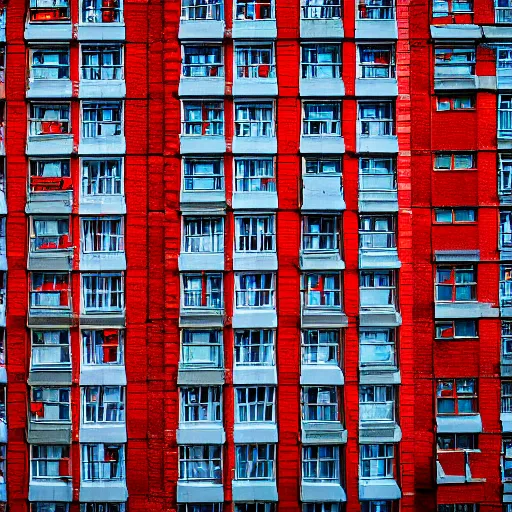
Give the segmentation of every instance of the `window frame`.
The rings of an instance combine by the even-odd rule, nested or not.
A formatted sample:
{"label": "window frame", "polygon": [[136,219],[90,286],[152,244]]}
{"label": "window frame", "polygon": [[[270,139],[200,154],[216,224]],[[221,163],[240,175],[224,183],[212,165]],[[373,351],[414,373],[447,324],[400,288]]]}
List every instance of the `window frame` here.
{"label": "window frame", "polygon": [[[478,383],[476,378],[444,378],[442,379],[436,379],[436,415],[445,417],[456,416],[473,416],[479,414]],[[449,400],[453,402],[453,412],[440,412],[440,400]],[[473,411],[469,412],[460,411],[459,404],[462,400],[469,403],[470,400]],[[457,387],[459,382],[466,386],[472,384],[473,388],[473,392],[468,392],[458,391]],[[444,382],[444,386],[450,385],[452,389],[442,388]],[[443,391],[447,394],[442,395]]]}

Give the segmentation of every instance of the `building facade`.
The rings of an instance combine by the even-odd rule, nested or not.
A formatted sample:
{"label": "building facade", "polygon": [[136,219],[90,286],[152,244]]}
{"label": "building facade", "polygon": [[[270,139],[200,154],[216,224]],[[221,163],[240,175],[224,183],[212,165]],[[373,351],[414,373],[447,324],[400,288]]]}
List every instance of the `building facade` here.
{"label": "building facade", "polygon": [[2,6],[0,62],[0,509],[15,512],[291,512],[512,512],[512,0],[409,1],[405,0],[11,0]]}

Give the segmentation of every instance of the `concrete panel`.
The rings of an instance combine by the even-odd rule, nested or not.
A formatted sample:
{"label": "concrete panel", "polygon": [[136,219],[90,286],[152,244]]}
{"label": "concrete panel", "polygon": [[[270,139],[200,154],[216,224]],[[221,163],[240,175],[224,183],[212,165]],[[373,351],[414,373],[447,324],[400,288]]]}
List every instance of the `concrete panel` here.
{"label": "concrete panel", "polygon": [[340,255],[339,252],[309,252],[301,251],[300,260],[300,268],[303,270],[342,270],[345,268],[345,264]]}
{"label": "concrete panel", "polygon": [[374,79],[370,78],[356,78],[355,90],[358,97],[368,97],[372,98],[381,97],[394,97],[398,96],[398,87],[397,80],[393,78],[378,78]]}
{"label": "concrete panel", "polygon": [[274,502],[278,501],[278,496],[276,482],[272,481],[248,480],[249,481],[237,480],[233,480],[232,485],[232,493],[233,501],[246,502]]}
{"label": "concrete panel", "polygon": [[359,20],[358,18],[355,25],[355,39],[367,39],[374,40],[378,39],[383,40],[394,40],[398,38],[398,32],[396,20],[365,19]]}
{"label": "concrete panel", "polygon": [[245,20],[239,20],[235,19],[233,22],[232,35],[233,39],[248,39],[252,40],[267,39],[275,39],[277,36],[277,28],[275,19]]}
{"label": "concrete panel", "polygon": [[346,502],[346,495],[342,486],[338,483],[326,483],[320,482],[316,483],[301,481],[301,501],[306,502]]}
{"label": "concrete panel", "polygon": [[344,201],[340,175],[327,176],[307,175],[303,175],[302,182],[302,210],[322,211],[329,210],[339,211],[344,210],[346,206]]}
{"label": "concrete panel", "polygon": [[52,41],[50,42],[59,41],[70,41],[72,38],[72,27],[71,22],[51,23],[44,22],[42,23],[27,23],[25,27],[24,36],[25,40],[30,41]]}
{"label": "concrete panel", "polygon": [[114,481],[110,482],[100,481],[94,481],[92,482],[80,482],[79,500],[82,502],[125,502],[128,498],[128,493],[125,481]]}
{"label": "concrete panel", "polygon": [[29,501],[56,502],[72,502],[72,494],[73,490],[71,481],[65,482],[59,480],[55,481],[33,481],[31,480],[29,484],[29,493],[28,497]]}
{"label": "concrete panel", "polygon": [[116,385],[123,386],[127,384],[125,365],[84,365],[82,362],[80,374],[80,386],[95,385]]}
{"label": "concrete panel", "polygon": [[71,213],[72,207],[73,195],[73,191],[64,191],[60,192],[46,192],[28,193],[28,201],[25,210],[27,214],[35,214],[39,213],[48,214],[49,212],[58,214],[61,213]]}
{"label": "concrete panel", "polygon": [[224,36],[225,25],[224,21],[212,20],[181,20],[180,23],[178,37],[180,39],[190,39],[197,40],[199,33],[202,40],[222,40]]}
{"label": "concrete panel", "polygon": [[467,318],[495,318],[499,316],[500,310],[492,304],[488,303],[469,302],[457,303],[435,303],[435,318],[438,319],[448,318],[446,319]]}
{"label": "concrete panel", "polygon": [[323,364],[302,364],[301,368],[300,385],[329,385],[336,386],[344,384],[344,376],[340,367],[335,365]]}
{"label": "concrete panel", "polygon": [[224,153],[226,152],[226,144],[224,136],[196,136],[180,135],[180,150],[181,154],[201,154]]}
{"label": "concrete panel", "polygon": [[358,134],[356,142],[357,152],[360,153],[364,153],[393,154],[398,153],[398,140],[397,136],[384,136],[380,137],[378,136],[366,137]]}
{"label": "concrete panel", "polygon": [[220,368],[216,369],[202,369],[194,368],[186,369],[180,368],[178,374],[178,385],[223,385],[225,381],[225,370]]}
{"label": "concrete panel", "polygon": [[208,422],[189,423],[181,422],[177,431],[177,443],[186,445],[199,444],[224,444],[226,440],[226,436],[222,424],[211,424]]}
{"label": "concrete panel", "polygon": [[50,423],[52,422],[38,423],[30,421],[28,422],[27,441],[32,444],[71,444],[71,425],[68,423]]}
{"label": "concrete panel", "polygon": [[277,192],[234,192],[232,199],[232,208],[245,210],[254,209],[261,211],[262,210],[276,210],[278,207],[278,199]]}
{"label": "concrete panel", "polygon": [[345,144],[342,136],[301,136],[300,143],[300,152],[304,154],[341,154],[345,152]]}
{"label": "concrete panel", "polygon": [[55,368],[54,370],[31,370],[29,374],[28,384],[32,386],[43,385],[41,386],[49,385],[58,386],[56,385],[69,386],[72,384],[72,375],[70,365],[68,365],[69,370],[59,368]]}
{"label": "concrete panel", "polygon": [[301,440],[303,445],[312,444],[312,445],[325,444],[331,445],[334,444],[343,444],[347,442],[347,432],[339,421],[331,421],[327,422],[303,422],[302,425]]}
{"label": "concrete panel", "polygon": [[235,78],[233,82],[232,92],[233,96],[252,97],[250,96],[263,97],[278,96],[278,89],[277,78],[251,78],[239,79]]}
{"label": "concrete panel", "polygon": [[253,365],[251,366],[235,365],[233,371],[233,384],[238,385],[277,385],[277,371],[275,366],[269,366]]}
{"label": "concrete panel", "polygon": [[29,80],[27,86],[26,97],[31,99],[36,98],[71,98],[72,94],[72,82],[68,79],[53,80],[47,79],[39,79],[35,80]]}
{"label": "concrete panel", "polygon": [[257,443],[261,444],[268,443],[278,443],[278,432],[276,423],[252,422],[248,422],[246,423],[235,423],[234,428],[234,440],[235,444],[248,444]]}
{"label": "concrete panel", "polygon": [[126,98],[126,84],[124,80],[80,80],[79,87],[79,98],[95,99],[93,98],[103,99]]}
{"label": "concrete panel", "polygon": [[258,311],[257,308],[248,309],[235,308],[232,321],[233,328],[273,328],[277,327],[277,315],[275,309],[266,309]]}
{"label": "concrete panel", "polygon": [[467,42],[472,40],[474,41],[483,37],[482,29],[479,25],[467,24],[449,24],[447,25],[431,25],[430,28],[431,35],[433,39],[447,40],[452,41],[462,40]]}
{"label": "concrete panel", "polygon": [[125,34],[125,28],[124,23],[88,23],[78,25],[78,40],[81,41],[124,41],[126,37]]}
{"label": "concrete panel", "polygon": [[117,155],[122,155],[126,153],[126,144],[125,137],[121,135],[114,136],[93,138],[81,138],[78,149],[79,155],[84,155],[97,156],[102,154]]}
{"label": "concrete panel", "polygon": [[273,154],[277,153],[277,137],[244,137],[234,136],[233,139],[232,152],[235,154]]}
{"label": "concrete panel", "polygon": [[401,498],[401,492],[399,487],[395,480],[391,479],[359,479],[359,500],[397,500]]}
{"label": "concrete panel", "polygon": [[344,31],[343,24],[341,19],[301,19],[300,24],[300,39],[342,39],[344,36]]}
{"label": "concrete panel", "polygon": [[233,270],[238,271],[255,270],[264,271],[262,270],[275,271],[278,269],[278,263],[277,254],[273,252],[248,253],[234,252],[233,263]]}
{"label": "concrete panel", "polygon": [[28,270],[35,271],[71,271],[73,260],[73,248],[69,249],[57,250],[47,250],[36,252],[29,252],[27,266],[28,264]]}
{"label": "concrete panel", "polygon": [[86,424],[82,423],[80,426],[79,435],[79,439],[81,443],[126,443],[127,441],[126,423],[96,423]]}
{"label": "concrete panel", "polygon": [[342,78],[308,78],[307,79],[301,78],[299,86],[300,95],[304,97],[339,97],[345,95],[345,87]]}
{"label": "concrete panel", "polygon": [[26,154],[29,156],[58,156],[62,155],[69,156],[73,151],[73,135],[46,135],[42,136],[29,136],[27,141]]}
{"label": "concrete panel", "polygon": [[178,503],[199,503],[197,502],[205,503],[209,502],[216,503],[222,503],[224,500],[224,492],[222,484],[204,483],[194,482],[196,483],[177,482],[177,499]]}
{"label": "concrete panel", "polygon": [[180,271],[224,271],[224,252],[219,253],[180,253],[178,261]]}
{"label": "concrete panel", "polygon": [[442,416],[436,416],[437,430],[438,433],[478,433],[482,432],[482,421],[479,413],[474,415],[464,415]]}
{"label": "concrete panel", "polygon": [[192,96],[197,96],[202,97],[213,96],[217,97],[225,95],[225,77],[185,77],[181,76],[178,91],[179,96],[191,97]]}

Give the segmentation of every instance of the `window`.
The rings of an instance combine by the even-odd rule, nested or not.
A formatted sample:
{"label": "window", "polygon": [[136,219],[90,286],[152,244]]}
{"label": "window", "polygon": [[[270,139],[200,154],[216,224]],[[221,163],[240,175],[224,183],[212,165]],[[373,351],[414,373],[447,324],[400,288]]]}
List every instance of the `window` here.
{"label": "window", "polygon": [[475,154],[451,153],[439,153],[435,155],[434,164],[434,170],[461,170],[474,169],[476,168],[475,161]]}
{"label": "window", "polygon": [[512,321],[502,320],[501,327],[502,349],[502,355],[508,358],[512,358]]}
{"label": "window", "polygon": [[468,96],[446,97],[440,96],[442,97],[437,97],[437,111],[445,111],[466,110],[475,108],[475,100],[474,96]]}
{"label": "window", "polygon": [[302,396],[302,420],[306,422],[315,421],[325,422],[326,421],[339,421],[339,404],[337,388],[334,386],[328,386],[316,387],[306,386],[302,388],[301,398]]}
{"label": "window", "polygon": [[499,175],[499,194],[504,195],[512,195],[512,154],[505,154],[501,153],[499,156],[499,165],[498,169]]}
{"label": "window", "polygon": [[[30,502],[30,512],[69,512],[69,503],[53,502]],[[84,512],[85,509],[81,509],[81,512]]]}
{"label": "window", "polygon": [[508,265],[500,265],[500,307],[510,307],[512,304],[512,268]]}
{"label": "window", "polygon": [[124,480],[125,476],[124,449],[124,445],[118,444],[82,444],[82,468],[81,475],[82,481],[115,481]]}
{"label": "window", "polygon": [[123,22],[121,4],[120,0],[110,0],[106,3],[105,0],[82,0],[82,23],[115,23]]}
{"label": "window", "polygon": [[274,50],[272,45],[250,46],[237,46],[235,46],[236,78],[241,79],[249,78],[254,79],[267,79],[276,77],[275,71]]}
{"label": "window", "polygon": [[219,191],[224,190],[223,163],[222,159],[213,158],[183,158],[184,174],[184,191],[191,191],[198,190],[205,191]]}
{"label": "window", "polygon": [[477,436],[474,434],[437,434],[437,450],[472,450],[477,449]]}
{"label": "window", "polygon": [[302,247],[303,251],[320,252],[337,251],[339,248],[338,244],[339,218],[335,216],[318,216],[308,215],[303,217],[302,228]]}
{"label": "window", "polygon": [[45,480],[71,479],[69,445],[31,445],[31,481]]}
{"label": "window", "polygon": [[394,478],[394,446],[391,444],[362,444],[360,447],[360,467],[361,477],[370,479],[387,478]]}
{"label": "window", "polygon": [[122,159],[114,159],[110,158],[107,160],[82,160],[81,164],[82,168],[82,195],[86,196],[109,195],[121,195],[123,192],[122,167]]}
{"label": "window", "polygon": [[80,512],[125,512],[125,503],[118,503],[100,502],[98,503],[84,503],[80,505]]}
{"label": "window", "polygon": [[236,306],[238,308],[254,307],[271,308],[275,307],[274,299],[275,291],[275,274],[271,273],[257,273],[253,274],[235,274],[235,284]]}
{"label": "window", "polygon": [[193,136],[222,136],[224,133],[224,106],[222,101],[187,101],[183,103],[183,114],[182,135]]}
{"label": "window", "polygon": [[70,114],[70,104],[57,104],[51,105],[30,103],[29,132],[29,136],[43,136],[50,135],[52,136],[71,133]]}
{"label": "window", "polygon": [[395,354],[395,339],[396,333],[394,329],[386,328],[361,328],[359,333],[360,359],[361,366],[371,366],[396,365]]}
{"label": "window", "polygon": [[302,480],[312,482],[339,482],[339,447],[326,445],[312,445],[310,446],[303,446],[302,451]]}
{"label": "window", "polygon": [[437,208],[434,210],[435,214],[435,222],[438,223],[448,224],[457,223],[471,223],[475,222],[477,218],[477,214],[476,209],[463,209],[459,208],[455,209],[451,208]]}
{"label": "window", "polygon": [[394,46],[390,45],[368,45],[358,45],[359,67],[359,71],[358,78],[385,79],[390,79],[395,78],[395,53]]}
{"label": "window", "polygon": [[235,388],[236,409],[236,420],[238,423],[253,422],[275,422],[275,387],[263,386],[260,387],[239,387]]}
{"label": "window", "polygon": [[123,49],[121,45],[107,44],[109,45],[82,45],[81,79],[86,80],[123,80],[124,76],[123,69]]}
{"label": "window", "polygon": [[500,249],[512,247],[512,210],[501,210],[500,213],[500,242],[499,247]]}
{"label": "window", "polygon": [[274,123],[273,102],[265,102],[263,103],[235,103],[235,135],[238,137],[274,137]]}
{"label": "window", "polygon": [[182,0],[181,17],[182,20],[221,20],[223,17],[223,4],[221,0]]}
{"label": "window", "polygon": [[495,18],[496,23],[512,23],[512,0],[494,0]]}
{"label": "window", "polygon": [[234,508],[234,512],[275,512],[275,503],[263,502],[254,502],[252,503],[235,503]]}
{"label": "window", "polygon": [[58,4],[49,3],[45,0],[30,0],[30,22],[45,22],[50,23],[62,21],[68,21],[70,17],[69,0],[60,0]]}
{"label": "window", "polygon": [[257,217],[241,216],[235,216],[235,234],[236,238],[235,251],[244,253],[249,252],[266,252],[275,251],[275,215],[266,215]]}
{"label": "window", "polygon": [[500,95],[498,103],[498,138],[512,138],[512,95]]}
{"label": "window", "polygon": [[55,387],[31,387],[30,415],[30,422],[39,422],[66,423],[70,422],[70,387],[61,388]]}
{"label": "window", "polygon": [[70,159],[52,160],[41,160],[30,160],[30,192],[52,192],[72,190],[72,183],[70,175]]}
{"label": "window", "polygon": [[184,329],[182,332],[182,340],[180,364],[183,367],[189,367],[191,368],[200,367],[220,368],[222,365],[222,331],[218,330],[198,330]]}
{"label": "window", "polygon": [[67,368],[71,367],[69,330],[32,330],[31,335],[32,344],[31,367],[33,370],[57,367],[63,367]]}
{"label": "window", "polygon": [[476,56],[475,47],[443,47],[437,46],[435,49],[435,61],[434,76],[437,78],[467,78],[475,75],[475,68]]}
{"label": "window", "polygon": [[123,364],[124,360],[123,348],[124,342],[124,331],[116,329],[104,329],[100,330],[81,330],[83,352],[83,364],[92,365],[114,365]]}
{"label": "window", "polygon": [[473,12],[473,0],[434,0],[433,5],[433,17],[444,17],[452,15],[463,14],[468,14]]}
{"label": "window", "polygon": [[388,157],[373,157],[369,158],[365,157],[359,159],[359,167],[360,191],[373,191],[388,192],[397,190],[396,175],[396,159]]}
{"label": "window", "polygon": [[31,274],[30,307],[33,308],[56,309],[70,309],[70,299],[69,276],[67,273],[47,273],[35,272]]}
{"label": "window", "polygon": [[365,501],[361,502],[361,512],[392,512],[393,506],[391,501],[377,500],[370,501]]}
{"label": "window", "polygon": [[359,397],[359,413],[360,421],[361,425],[384,422],[390,422],[395,420],[395,392],[393,386],[389,385],[364,385],[360,386]]}
{"label": "window", "polygon": [[122,273],[101,273],[97,274],[83,274],[83,285],[84,313],[109,312],[118,313],[124,311],[124,279]]}
{"label": "window", "polygon": [[341,303],[341,293],[340,274],[329,274],[310,273],[303,275],[303,288],[304,306],[311,308],[333,308],[339,310]]}
{"label": "window", "polygon": [[364,102],[364,103],[359,102],[358,107],[360,130],[359,134],[362,136],[372,137],[383,136],[390,136],[394,135],[394,123],[393,119],[394,107],[391,102],[368,103]]}
{"label": "window", "polygon": [[438,505],[438,512],[478,512],[478,504],[444,504],[442,505]]}
{"label": "window", "polygon": [[303,79],[310,79],[319,78],[317,79],[328,78],[335,79],[341,77],[341,46],[338,44],[318,44],[303,44],[301,48],[302,62],[301,66]]}
{"label": "window", "polygon": [[512,482],[512,439],[508,438],[504,438],[502,446],[502,481],[507,482]]}
{"label": "window", "polygon": [[330,176],[334,175],[341,174],[341,159],[325,158],[304,158],[304,170],[306,175]]}
{"label": "window", "polygon": [[359,2],[358,13],[358,19],[374,19],[387,20],[394,19],[394,0],[362,0]]}
{"label": "window", "polygon": [[188,503],[186,504],[178,504],[177,508],[178,512],[222,512],[222,503]]}
{"label": "window", "polygon": [[320,102],[305,102],[303,105],[303,136],[341,136],[341,106],[340,102],[319,103]]}
{"label": "window", "polygon": [[501,413],[512,413],[512,381],[506,380],[501,382]]}
{"label": "window", "polygon": [[275,167],[273,158],[235,158],[235,192],[276,192]]}
{"label": "window", "polygon": [[241,366],[272,366],[275,364],[274,353],[274,347],[275,331],[264,329],[252,329],[248,330],[234,330],[235,357],[235,364]]}
{"label": "window", "polygon": [[274,15],[273,8],[274,8],[272,0],[236,0],[236,20],[258,20],[273,19]]}
{"label": "window", "polygon": [[437,415],[457,415],[476,414],[478,411],[478,407],[476,387],[476,379],[445,379],[437,381]]}
{"label": "window", "polygon": [[4,385],[0,387],[0,423],[6,425],[7,421],[6,420],[6,386]]}
{"label": "window", "polygon": [[338,365],[340,357],[339,355],[340,349],[340,332],[337,330],[323,329],[309,329],[302,332],[302,364],[323,364]]}
{"label": "window", "polygon": [[222,445],[191,445],[189,446],[179,446],[179,481],[208,481],[218,484],[222,483]]}
{"label": "window", "polygon": [[362,249],[377,249],[380,251],[384,249],[396,249],[395,217],[388,215],[361,215],[359,222],[359,247]]}
{"label": "window", "polygon": [[223,309],[222,284],[222,274],[216,274],[204,273],[198,274],[183,274],[183,306],[186,308],[196,308],[219,309]]}
{"label": "window", "polygon": [[435,322],[435,330],[436,339],[444,340],[466,338],[474,338],[478,336],[477,331],[476,320],[444,320]]}
{"label": "window", "polygon": [[396,305],[395,271],[384,270],[382,271],[360,271],[360,306],[362,309],[367,308],[390,308],[394,309]]}
{"label": "window", "polygon": [[188,253],[221,253],[224,249],[224,219],[221,217],[187,217],[183,217],[183,231],[184,235],[183,246],[183,252]]}
{"label": "window", "polygon": [[203,386],[201,387],[183,387],[180,389],[181,403],[181,421],[186,422],[222,422],[221,386]]}
{"label": "window", "polygon": [[224,74],[222,46],[218,45],[197,45],[184,45],[182,48],[182,76],[187,77],[220,77]]}
{"label": "window", "polygon": [[83,391],[84,423],[125,423],[125,388],[122,386],[84,386]]}
{"label": "window", "polygon": [[235,445],[235,452],[236,460],[235,477],[236,480],[274,480],[275,448],[275,444],[251,444],[249,445]]}
{"label": "window", "polygon": [[72,248],[69,227],[69,218],[31,217],[30,244],[30,252],[46,251],[65,250]]}
{"label": "window", "polygon": [[304,503],[302,506],[302,512],[340,512],[340,504],[335,502],[326,502],[324,503]]}
{"label": "window", "polygon": [[462,266],[452,266],[438,265],[436,271],[436,302],[464,302],[476,300],[476,269],[474,265]]}
{"label": "window", "polygon": [[88,217],[82,219],[82,249],[83,253],[92,253],[105,252],[109,253],[124,252],[124,221],[122,217]]}
{"label": "window", "polygon": [[107,102],[101,103],[83,102],[82,107],[82,134],[83,138],[100,138],[114,136],[121,136],[123,131],[122,122],[122,102]]}
{"label": "window", "polygon": [[36,80],[48,80],[69,79],[69,47],[61,47],[32,49],[29,51],[30,59],[30,63],[31,79]]}
{"label": "window", "polygon": [[342,12],[341,5],[341,0],[302,0],[302,19],[336,19],[341,18]]}

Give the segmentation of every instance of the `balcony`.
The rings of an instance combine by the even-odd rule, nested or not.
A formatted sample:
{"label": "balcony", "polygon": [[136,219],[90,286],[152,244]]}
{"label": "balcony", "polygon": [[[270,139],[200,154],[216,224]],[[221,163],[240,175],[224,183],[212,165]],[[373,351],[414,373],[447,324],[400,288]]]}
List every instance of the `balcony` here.
{"label": "balcony", "polygon": [[208,0],[205,2],[199,2],[196,0],[186,0],[182,2],[182,6],[179,30],[178,39],[190,39],[197,40],[197,35],[201,33],[201,38],[205,40],[213,40],[211,39],[222,40],[224,37],[224,32],[225,28],[223,2],[219,0]]}
{"label": "balcony", "polygon": [[69,283],[69,273],[40,272],[33,272],[31,276],[31,282],[28,321],[29,326],[71,326],[73,319],[73,315],[71,301],[71,289]]}
{"label": "balcony", "polygon": [[479,77],[476,76],[476,67],[475,69],[476,56],[475,45],[461,46],[453,46],[435,46],[434,89],[440,91],[475,90],[479,88]]}
{"label": "balcony", "polygon": [[356,39],[379,39],[392,40],[398,38],[398,33],[395,12],[394,0],[379,0],[375,1],[363,0],[359,4],[356,16],[355,35]]}
{"label": "balcony", "polygon": [[329,210],[340,211],[346,208],[343,195],[342,180],[341,172],[337,172],[337,165],[339,162],[333,161],[330,168],[331,172],[308,172],[307,168],[302,177],[302,203],[301,208],[303,211],[308,210],[314,211]]}
{"label": "balcony", "polygon": [[126,95],[126,85],[124,77],[123,49],[121,44],[98,45],[94,43],[90,45],[81,44],[81,61],[79,91],[79,98],[92,99],[123,99]]}
{"label": "balcony", "polygon": [[[87,271],[121,271],[126,270],[126,256],[124,248],[124,224],[122,218],[110,218],[107,220],[100,220],[96,219],[82,219],[82,227],[84,234],[81,241],[80,261],[79,264],[80,270]],[[86,231],[84,226],[91,230]]]}
{"label": "balcony", "polygon": [[123,12],[120,0],[81,0],[81,6],[80,21],[78,27],[78,41],[123,41],[125,38],[125,27],[123,17]]}
{"label": "balcony", "polygon": [[304,220],[302,238],[302,248],[300,252],[300,268],[303,270],[343,270],[345,265],[341,257],[338,235],[339,233],[338,218],[332,217],[306,216]]}
{"label": "balcony", "polygon": [[224,307],[222,295],[222,274],[204,273],[191,273],[182,275],[182,301],[180,309],[180,327],[223,327],[224,323]]}
{"label": "balcony", "polygon": [[192,125],[187,122],[183,123],[183,130],[180,136],[180,152],[184,155],[202,155],[221,154],[226,152],[226,143],[223,131],[223,120],[209,122],[207,121]]}
{"label": "balcony", "polygon": [[301,441],[303,445],[314,445],[325,444],[329,445],[336,444],[345,444],[347,441],[347,432],[340,421],[308,421],[302,420],[301,429]]}
{"label": "balcony", "polygon": [[70,15],[70,6],[68,0],[30,0],[29,13],[29,17],[25,27],[24,38],[28,41],[70,41],[72,38],[72,27]]}
{"label": "balcony", "polygon": [[102,326],[116,328],[122,328],[125,324],[124,274],[121,272],[97,272],[99,273],[82,274],[82,301],[80,317],[80,325],[93,327]]}
{"label": "balcony", "polygon": [[300,35],[300,39],[336,39],[341,40],[344,36],[344,30],[342,16],[342,2],[303,0],[301,8]]}
{"label": "balcony", "polygon": [[271,273],[261,274],[256,274],[239,274],[234,277],[238,282],[235,291],[235,305],[232,323],[233,328],[273,328],[277,327],[277,316],[275,304],[275,275]]}
{"label": "balcony", "polygon": [[361,328],[359,334],[360,357],[359,358],[359,369],[360,383],[367,385],[392,385],[401,383],[401,376],[397,365],[396,348],[396,331],[392,328],[386,328],[379,327],[375,328]]}
{"label": "balcony", "polygon": [[[237,65],[235,71],[235,77],[233,83],[232,92],[234,96],[242,97],[259,96],[257,97],[277,96],[278,92],[278,88],[276,71],[274,62],[262,64],[249,64]],[[240,59],[239,54],[236,58]]]}
{"label": "balcony", "polygon": [[222,49],[220,45],[199,45],[193,44],[183,46],[182,68],[178,92],[179,96],[190,97],[196,96],[201,98],[210,96],[217,97],[222,97],[225,93],[225,80]]}
{"label": "balcony", "polygon": [[55,156],[62,155],[69,156],[73,151],[73,134],[71,133],[70,114],[70,104],[53,104],[31,103],[30,106],[29,131],[27,140],[26,152],[28,156],[42,155],[40,156],[49,155]]}
{"label": "balcony", "polygon": [[80,155],[95,156],[102,154],[117,155],[123,155],[126,151],[126,143],[123,131],[123,109],[122,102],[116,101],[112,102],[100,102],[96,103],[82,102],[82,130],[78,150]]}
{"label": "balcony", "polygon": [[233,23],[232,35],[233,39],[250,39],[254,40],[269,39],[275,39],[277,36],[277,29],[274,9],[274,0],[236,0],[235,11]]}
{"label": "balcony", "polygon": [[396,278],[394,271],[376,270],[374,271],[369,270],[360,272],[360,326],[372,326],[395,327],[401,324],[401,317],[398,311],[397,289],[394,283]]}
{"label": "balcony", "polygon": [[32,271],[71,271],[73,259],[73,247],[68,234],[43,235],[32,237],[30,241],[30,248],[28,256],[28,269]]}
{"label": "balcony", "polygon": [[394,154],[398,153],[398,140],[395,133],[394,120],[394,105],[389,102],[371,103],[363,102],[359,102],[358,108],[359,114],[356,145],[358,153]]}
{"label": "balcony", "polygon": [[358,74],[356,78],[356,96],[365,97],[386,97],[390,98],[398,96],[398,87],[396,78],[395,45],[385,44],[360,44],[357,46],[358,56]]}
{"label": "balcony", "polygon": [[38,334],[44,335],[47,331],[42,331],[36,332],[32,331],[32,350],[30,371],[28,381],[29,385],[34,386],[45,386],[52,385],[69,387],[72,383],[70,349],[68,333],[66,331],[66,340],[56,339],[57,343],[43,343],[43,336],[37,337]]}
{"label": "balcony", "polygon": [[360,245],[359,252],[359,267],[362,269],[369,269],[373,268],[377,269],[396,268],[400,268],[401,264],[398,258],[398,253],[396,243],[396,234],[394,231],[374,230],[370,229],[359,230],[359,241]]}
{"label": "balcony", "polygon": [[235,159],[235,189],[233,194],[232,205],[234,209],[276,210],[278,205],[274,158],[241,158]]}
{"label": "balcony", "polygon": [[361,212],[394,212],[398,211],[398,196],[397,189],[396,174],[392,166],[382,166],[371,163],[369,167],[360,169],[359,182],[359,208]]}

